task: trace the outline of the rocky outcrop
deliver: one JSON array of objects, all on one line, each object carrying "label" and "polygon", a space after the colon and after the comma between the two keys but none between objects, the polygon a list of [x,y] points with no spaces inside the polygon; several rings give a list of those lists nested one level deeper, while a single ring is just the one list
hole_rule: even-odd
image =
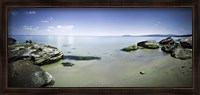
[{"label": "rocky outcrop", "polygon": [[161,50],[167,53],[171,53],[173,48],[171,47],[173,46],[167,45],[166,46],[162,46]]},{"label": "rocky outcrop", "polygon": [[12,38],[8,38],[8,45],[16,44],[17,41],[16,40]]},{"label": "rocky outcrop", "polygon": [[24,59],[22,59],[12,62],[8,64],[8,86],[11,87],[40,87],[49,85],[53,85],[53,84],[55,81],[53,77],[47,72],[46,72],[39,67],[40,66],[34,65],[32,60],[28,58]]},{"label": "rocky outcrop", "polygon": [[187,37],[180,40],[181,47],[182,46],[184,48],[190,48],[191,50],[192,46],[192,37]]},{"label": "rocky outcrop", "polygon": [[120,50],[124,51],[129,52],[137,50],[139,48],[135,45],[131,45],[133,46],[129,46]]},{"label": "rocky outcrop", "polygon": [[[180,39],[179,39],[175,41],[171,38],[169,38],[175,42],[172,44],[166,44],[162,46],[161,50],[167,53],[170,53],[172,57],[176,58],[181,59],[183,60],[192,58],[192,37],[188,37]],[[167,39],[164,39],[159,42],[166,40]]]},{"label": "rocky outcrop", "polygon": [[171,56],[176,58],[181,59],[183,60],[192,58],[192,49],[178,48],[176,48],[172,50],[171,55]]},{"label": "rocky outcrop", "polygon": [[171,37],[167,37],[169,38],[164,39],[159,42],[159,44],[164,45],[174,44],[175,42]]},{"label": "rocky outcrop", "polygon": [[8,69],[8,86],[11,87],[41,87],[46,86],[53,85],[55,81],[54,80],[53,76],[52,76],[47,72],[43,70],[38,66],[36,65],[40,65],[49,64],[55,62],[63,58],[63,53],[55,47],[47,45],[39,44],[37,44],[31,40],[28,40],[23,43],[16,43],[16,40],[14,39],[10,39],[10,40],[15,42],[14,44],[9,44],[8,47]]},{"label": "rocky outcrop", "polygon": [[23,58],[27,58],[27,57],[32,59],[34,62],[34,64],[39,65],[49,64],[57,61],[63,58],[64,54],[59,50],[55,47],[47,45],[39,44],[34,43],[34,42],[30,40],[23,43],[22,43],[11,45],[8,46],[8,55],[9,61],[13,61],[18,60]]},{"label": "rocky outcrop", "polygon": [[159,46],[157,42],[153,40],[149,40],[151,41],[142,41],[137,43],[137,47],[138,46],[149,49],[155,49],[159,48]]}]

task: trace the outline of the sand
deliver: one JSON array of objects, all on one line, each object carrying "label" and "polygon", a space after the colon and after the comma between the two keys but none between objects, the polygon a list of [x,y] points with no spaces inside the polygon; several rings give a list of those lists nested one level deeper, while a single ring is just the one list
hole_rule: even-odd
[{"label": "sand", "polygon": [[[116,51],[118,52],[112,54],[106,53],[103,55],[101,60],[81,61],[77,61],[67,60],[75,64],[74,66],[70,67],[66,67],[62,66],[62,60],[53,64],[42,66],[41,67],[55,77],[55,83],[53,87],[192,87],[192,59],[182,60],[171,57],[170,54],[165,54],[161,56],[157,55],[158,56],[152,56],[158,50],[139,50],[136,52],[144,52],[140,55],[137,55],[133,52],[129,53],[122,52]],[[145,74],[140,74],[141,70],[145,72]]]}]

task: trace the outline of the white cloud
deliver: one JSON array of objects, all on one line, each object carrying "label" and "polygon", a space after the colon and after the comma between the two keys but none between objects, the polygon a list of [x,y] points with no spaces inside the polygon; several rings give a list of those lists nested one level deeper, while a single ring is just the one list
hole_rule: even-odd
[{"label": "white cloud", "polygon": [[63,26],[59,25],[56,27],[59,29],[63,28]]},{"label": "white cloud", "polygon": [[36,11],[27,11],[26,14],[30,15],[37,14]]},{"label": "white cloud", "polygon": [[46,20],[43,20],[40,22],[44,23],[48,23],[50,21]]},{"label": "white cloud", "polygon": [[46,23],[47,23],[54,19],[53,17],[50,17],[46,19],[39,22]]},{"label": "white cloud", "polygon": [[34,31],[39,29],[39,27],[27,26],[29,25],[25,25],[21,27],[23,28],[21,29],[29,31]]},{"label": "white cloud", "polygon": [[74,26],[75,25],[58,25],[56,26],[49,26],[47,30],[47,31],[52,32],[68,32],[73,30]]}]

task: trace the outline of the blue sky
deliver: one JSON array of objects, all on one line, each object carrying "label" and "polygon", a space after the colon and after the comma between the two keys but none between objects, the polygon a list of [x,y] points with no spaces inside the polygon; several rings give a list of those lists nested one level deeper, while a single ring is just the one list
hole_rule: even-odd
[{"label": "blue sky", "polygon": [[8,13],[8,31],[9,35],[73,35],[96,36],[108,36],[129,35],[137,35],[160,34],[192,34],[192,8],[9,8]]}]

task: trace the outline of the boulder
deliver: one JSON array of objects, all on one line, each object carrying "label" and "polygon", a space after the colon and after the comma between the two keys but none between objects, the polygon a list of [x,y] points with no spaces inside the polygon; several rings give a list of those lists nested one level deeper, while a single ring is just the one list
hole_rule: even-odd
[{"label": "boulder", "polygon": [[21,43],[13,45],[8,46],[8,57],[9,61],[13,61],[18,60],[20,59],[29,57],[30,58],[34,61],[34,64],[39,65],[49,64],[57,61],[61,59],[62,59],[64,54],[59,50],[55,47],[47,45],[32,43],[32,40],[31,42],[23,43]]},{"label": "boulder", "polygon": [[177,44],[169,44],[167,45],[163,45],[161,49],[162,51],[167,53],[171,53],[173,49],[177,47]]},{"label": "boulder", "polygon": [[159,42],[159,44],[163,45],[174,44],[175,41],[170,37],[169,37],[165,39],[164,39]]},{"label": "boulder", "polygon": [[178,48],[174,48],[171,53],[171,56],[176,58],[181,59],[183,60],[192,58],[192,49]]},{"label": "boulder", "polygon": [[135,45],[134,45],[121,49],[123,51],[129,52],[137,50],[139,48]]},{"label": "boulder", "polygon": [[33,61],[27,58],[28,59],[22,59],[12,62],[8,64],[8,87],[34,87],[32,88],[37,87],[41,87],[52,84],[54,83],[54,79],[49,73],[44,71],[38,66],[33,64]]},{"label": "boulder", "polygon": [[183,48],[188,48],[192,49],[192,37],[187,37],[182,39],[181,38],[180,43]]},{"label": "boulder", "polygon": [[26,40],[25,42],[30,44],[35,43],[31,40]]},{"label": "boulder", "polygon": [[17,41],[16,40],[12,38],[8,38],[8,45],[11,45],[16,44]]},{"label": "boulder", "polygon": [[159,48],[159,46],[157,42],[153,40],[149,40],[151,41],[142,41],[137,43],[137,46],[140,46],[144,48],[151,49],[155,49]]}]

